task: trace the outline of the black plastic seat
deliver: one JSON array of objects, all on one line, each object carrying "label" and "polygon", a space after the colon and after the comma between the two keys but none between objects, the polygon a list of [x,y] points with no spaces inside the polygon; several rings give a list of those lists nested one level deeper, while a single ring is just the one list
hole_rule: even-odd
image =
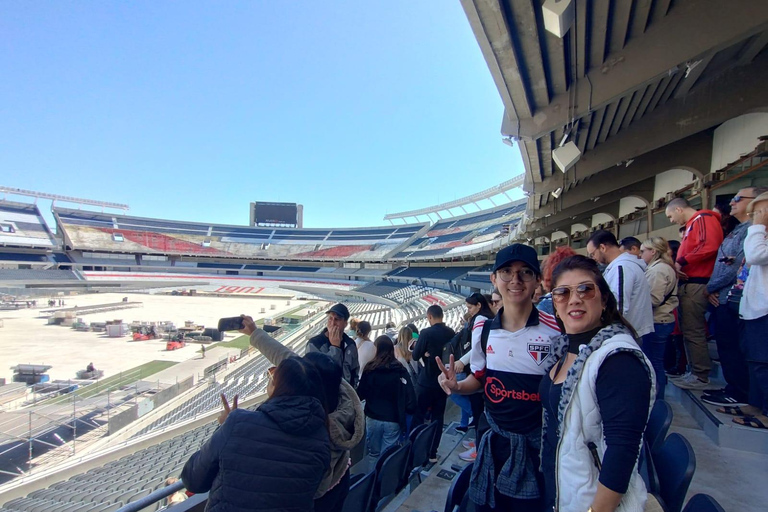
[{"label": "black plastic seat", "polygon": [[395,445],[388,448],[382,453],[376,465],[376,478],[371,505],[371,510],[377,510],[380,501],[395,494],[404,487],[404,477],[411,445],[410,441],[407,441],[399,447]]},{"label": "black plastic seat", "polygon": [[723,508],[715,499],[708,495],[704,494],[695,494],[688,502],[682,512],[725,512]]},{"label": "black plastic seat", "polygon": [[452,512],[456,506],[466,505],[466,497],[469,486],[472,470],[475,463],[468,463],[458,474],[454,479],[449,489],[444,510],[444,512]]},{"label": "black plastic seat", "polygon": [[657,454],[652,458],[659,478],[659,494],[665,505],[666,512],[681,512],[684,500],[695,471],[696,465],[695,455],[689,442],[680,434],[674,433],[669,435]]},{"label": "black plastic seat", "polygon": [[341,512],[368,512],[370,506],[373,493],[374,485],[376,481],[376,474],[374,470],[366,474],[357,474],[352,476],[350,480],[350,488]]},{"label": "black plastic seat", "polygon": [[646,426],[645,433],[645,439],[651,451],[654,456],[658,452],[664,442],[673,419],[673,413],[670,405],[665,400],[656,400],[653,407]]},{"label": "black plastic seat", "polygon": [[417,426],[411,433],[410,439],[412,447],[410,452],[407,466],[408,480],[413,476],[418,476],[419,482],[421,482],[421,467],[425,465],[429,460],[429,450],[432,444],[438,426],[436,422]]}]

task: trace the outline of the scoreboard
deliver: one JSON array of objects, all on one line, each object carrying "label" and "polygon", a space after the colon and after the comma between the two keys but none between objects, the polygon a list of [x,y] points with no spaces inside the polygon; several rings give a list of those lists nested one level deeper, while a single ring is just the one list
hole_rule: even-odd
[{"label": "scoreboard", "polygon": [[303,227],[302,205],[294,203],[270,202],[265,202],[257,201],[250,204],[250,225],[255,226],[278,227]]}]

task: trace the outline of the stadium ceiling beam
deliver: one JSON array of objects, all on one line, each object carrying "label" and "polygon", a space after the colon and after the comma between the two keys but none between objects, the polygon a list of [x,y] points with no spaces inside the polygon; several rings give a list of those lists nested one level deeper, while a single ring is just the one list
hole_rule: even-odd
[{"label": "stadium ceiling beam", "polygon": [[[764,52],[748,66],[734,67],[714,79],[698,84],[687,96],[669,101],[665,106],[650,113],[609,139],[603,144],[584,155],[568,173],[568,181],[582,180],[613,167],[618,163],[634,158],[717,125],[743,114],[760,110],[768,106],[768,99],[765,94],[765,85],[768,81],[768,52]],[[561,186],[563,176],[559,173],[533,185],[533,191],[538,194],[550,192]]]},{"label": "stadium ceiling beam", "polygon": [[[577,187],[563,193],[558,200],[551,201],[534,212],[534,216],[540,218],[546,215],[563,213],[570,217],[583,209],[596,197],[608,197],[611,192],[617,189],[631,191],[633,186],[650,178],[654,179],[659,174],[672,169],[686,169],[699,176],[708,173],[710,167],[713,143],[713,130],[706,130],[638,157],[628,167],[623,165],[609,169]],[[631,193],[627,195],[639,195]]]},{"label": "stadium ceiling beam", "polygon": [[[768,29],[768,12],[763,1],[747,0],[680,0],[665,17],[651,24],[642,36],[631,38],[622,50],[610,55],[603,65],[592,69],[570,86],[572,90],[553,97],[546,107],[537,109],[530,115],[516,115],[515,107],[504,100],[505,110],[504,135],[530,140],[535,140],[566,125],[573,119],[579,119],[617,99],[644,87],[671,72],[685,72],[678,67],[725,48]],[[515,54],[514,48],[509,45],[496,52]],[[503,94],[502,99],[512,98]]]}]

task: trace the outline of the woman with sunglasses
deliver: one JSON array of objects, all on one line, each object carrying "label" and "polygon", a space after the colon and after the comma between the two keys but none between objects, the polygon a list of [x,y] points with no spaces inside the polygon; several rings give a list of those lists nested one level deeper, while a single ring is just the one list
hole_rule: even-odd
[{"label": "woman with sunglasses", "polygon": [[414,387],[407,369],[396,359],[393,341],[388,335],[380,335],[374,342],[376,352],[374,357],[364,368],[357,391],[360,399],[365,401],[366,429],[366,441],[368,456],[369,471],[374,469],[379,456],[389,447],[397,443],[407,428],[407,415],[414,412],[417,404]]},{"label": "woman with sunglasses", "polygon": [[320,375],[314,365],[299,357],[291,357],[282,361],[271,375],[267,388],[268,399],[253,411],[238,409],[236,400],[231,411],[224,397],[225,412],[222,425],[185,464],[181,477],[187,489],[195,493],[209,492],[206,511],[252,510],[256,503],[260,510],[284,510],[313,511],[315,495],[331,459],[326,402]]},{"label": "woman with sunglasses", "polygon": [[562,512],[614,512],[621,504],[621,512],[642,512],[647,500],[647,492],[636,466],[646,423],[654,400],[655,390],[653,368],[636,342],[636,333],[618,311],[616,300],[594,261],[584,256],[574,256],[564,260],[554,269],[552,277],[552,294],[558,323],[565,334],[555,339],[554,354],[558,361],[541,381],[540,394],[544,411],[544,423],[542,435],[542,470],[544,474],[546,509]]},{"label": "woman with sunglasses", "polygon": [[[336,511],[341,509],[348,493],[350,476],[349,470],[350,450],[362,440],[365,429],[365,419],[361,402],[355,390],[342,376],[342,368],[325,354],[318,352],[309,352],[303,358],[314,365],[321,377],[321,386],[326,397],[328,410],[328,428],[330,435],[330,448],[331,460],[315,495],[314,512]],[[244,328],[240,332],[250,336],[250,344],[262,353],[267,360],[278,366],[287,359],[298,355],[258,327],[250,316],[242,315]]]}]

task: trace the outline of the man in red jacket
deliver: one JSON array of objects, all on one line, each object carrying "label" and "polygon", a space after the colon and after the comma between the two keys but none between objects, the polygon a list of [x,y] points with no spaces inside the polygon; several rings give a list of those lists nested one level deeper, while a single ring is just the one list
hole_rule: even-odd
[{"label": "man in red jacket", "polygon": [[680,322],[691,368],[691,372],[671,381],[675,385],[684,389],[706,389],[709,385],[709,375],[712,365],[707,344],[705,315],[708,303],[706,286],[712,274],[719,248],[723,240],[723,234],[719,213],[709,210],[695,210],[684,198],[675,198],[666,206],[666,215],[671,222],[684,227],[681,244],[675,264],[679,277]]}]

